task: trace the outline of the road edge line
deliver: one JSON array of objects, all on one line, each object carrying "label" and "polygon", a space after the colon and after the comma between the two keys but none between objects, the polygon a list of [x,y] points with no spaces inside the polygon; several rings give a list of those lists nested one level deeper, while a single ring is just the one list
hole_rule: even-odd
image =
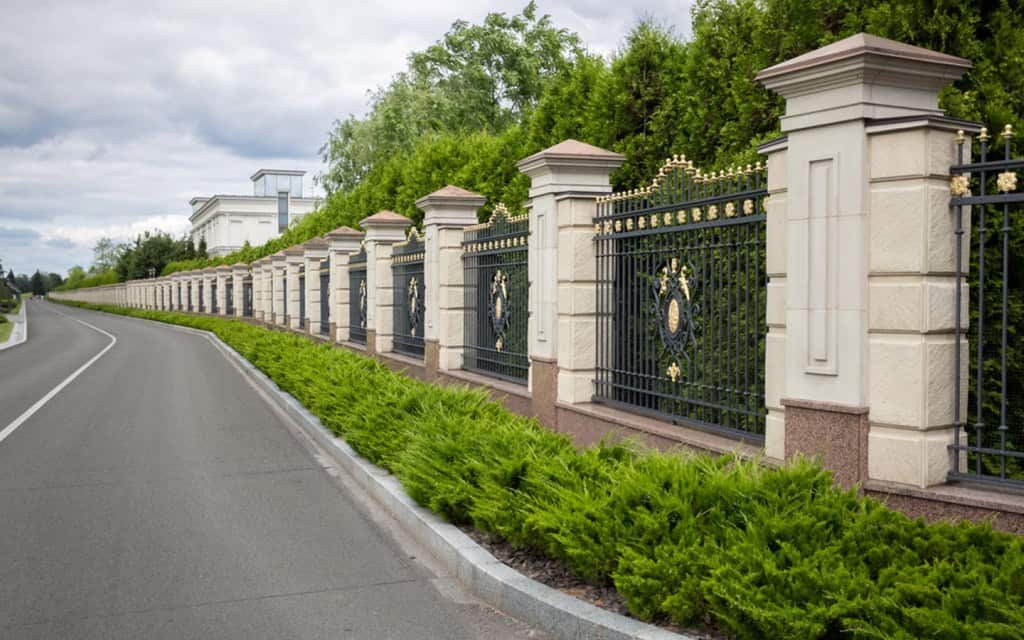
[{"label": "road edge line", "polygon": [[0,431],[0,444],[26,421],[30,418],[50,400],[111,349],[117,342],[117,337],[89,323],[58,311],[54,310],[58,314],[84,325],[110,338],[110,343],[31,406]]}]

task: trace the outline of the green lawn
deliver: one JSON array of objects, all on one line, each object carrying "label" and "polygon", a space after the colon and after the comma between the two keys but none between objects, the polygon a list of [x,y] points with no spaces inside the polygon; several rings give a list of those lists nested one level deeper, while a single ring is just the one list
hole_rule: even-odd
[{"label": "green lawn", "polygon": [[5,342],[9,337],[13,331],[14,323],[10,322],[0,323],[0,343]]}]

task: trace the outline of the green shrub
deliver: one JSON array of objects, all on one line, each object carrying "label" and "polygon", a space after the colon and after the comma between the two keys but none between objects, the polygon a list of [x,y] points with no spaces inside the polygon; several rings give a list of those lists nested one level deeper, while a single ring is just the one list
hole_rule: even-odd
[{"label": "green shrub", "polygon": [[534,421],[511,414],[475,390],[436,387],[398,375],[375,361],[292,334],[269,331],[239,321],[79,304],[85,307],[211,330],[308,408],[366,458],[393,471],[416,501],[456,523],[465,523],[562,560],[587,581],[614,584],[636,617],[690,626],[713,625],[738,638],[1024,638],[1024,539],[992,530],[988,524],[930,524],[901,515],[872,500],[833,487],[831,475],[809,460],[798,460],[778,469],[728,456],[653,453],[628,444],[600,445],[578,453],[566,437],[543,429]]}]

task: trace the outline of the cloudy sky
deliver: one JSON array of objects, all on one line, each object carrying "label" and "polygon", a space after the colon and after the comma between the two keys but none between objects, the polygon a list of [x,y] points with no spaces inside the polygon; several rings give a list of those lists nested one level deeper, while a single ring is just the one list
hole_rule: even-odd
[{"label": "cloudy sky", "polygon": [[[317,151],[335,119],[365,112],[368,91],[383,84],[404,67],[407,54],[435,42],[456,18],[477,22],[490,11],[518,12],[527,1],[424,0],[279,2],[216,0],[159,3],[118,0],[87,2],[28,0],[5,3],[0,31],[0,262],[19,273],[38,269],[63,273],[74,264],[89,265],[96,239],[107,236],[125,240],[154,227],[179,235],[188,228],[189,199],[197,195],[249,192],[248,177],[260,167],[303,169],[311,176],[321,168]],[[686,34],[689,30],[689,0],[540,0],[539,11],[551,14],[556,24],[577,31],[593,51],[609,54],[638,20],[650,15]]]}]

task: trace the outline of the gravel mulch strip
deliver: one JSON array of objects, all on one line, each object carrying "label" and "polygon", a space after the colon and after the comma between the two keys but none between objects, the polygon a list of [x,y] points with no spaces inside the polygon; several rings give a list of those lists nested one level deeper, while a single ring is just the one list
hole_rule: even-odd
[{"label": "gravel mulch strip", "polygon": [[[507,542],[487,533],[481,532],[469,526],[459,526],[462,531],[505,564],[528,577],[583,601],[624,616],[632,617],[626,607],[625,598],[610,586],[596,586],[583,581],[561,562],[547,557],[534,550],[516,548]],[[686,635],[699,640],[724,640],[727,636],[703,630],[685,629],[662,621],[654,623],[665,629]]]}]

